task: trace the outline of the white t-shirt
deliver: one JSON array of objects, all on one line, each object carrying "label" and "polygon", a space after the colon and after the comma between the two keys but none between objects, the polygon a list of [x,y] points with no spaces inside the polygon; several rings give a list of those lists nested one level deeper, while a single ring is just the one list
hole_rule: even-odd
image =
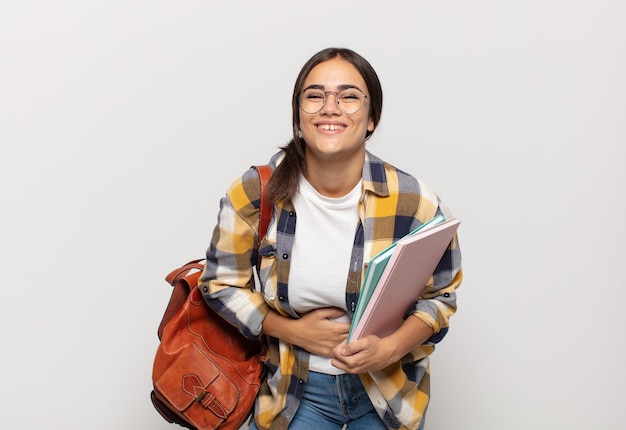
[{"label": "white t-shirt", "polygon": [[[289,279],[289,302],[291,307],[301,314],[324,307],[335,307],[346,310],[345,297],[346,285],[355,234],[358,223],[358,204],[361,193],[361,182],[345,196],[334,198],[320,195],[302,175],[299,185],[299,190],[293,201],[297,216],[296,232],[293,245]],[[330,364],[330,358],[311,355],[309,370],[330,374],[344,373]],[[350,321],[346,315],[340,321]]]}]

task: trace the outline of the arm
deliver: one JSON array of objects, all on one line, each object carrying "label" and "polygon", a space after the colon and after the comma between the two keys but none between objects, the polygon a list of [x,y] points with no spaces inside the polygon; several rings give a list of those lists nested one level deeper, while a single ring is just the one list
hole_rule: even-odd
[{"label": "arm", "polygon": [[432,279],[432,283],[427,286],[419,300],[410,312],[433,329],[434,333],[432,337],[428,339],[428,343],[433,344],[439,343],[447,334],[449,325],[449,320],[453,316],[457,309],[456,296],[456,290],[460,285],[462,281],[461,254],[458,242],[458,238],[456,234],[438,265]]},{"label": "arm", "polygon": [[257,239],[257,228],[259,211],[254,202],[258,202],[259,181],[257,173],[251,169],[231,185],[225,197],[221,200],[218,221],[213,233],[211,243],[206,253],[206,264],[199,281],[199,287],[206,302],[227,321],[238,328],[247,338],[256,339],[261,335],[261,324],[269,309],[261,294],[252,290],[254,280],[252,260]]}]

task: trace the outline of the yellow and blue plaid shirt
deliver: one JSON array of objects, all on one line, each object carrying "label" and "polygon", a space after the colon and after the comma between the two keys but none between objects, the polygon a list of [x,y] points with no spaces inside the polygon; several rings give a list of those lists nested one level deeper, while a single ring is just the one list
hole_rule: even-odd
[{"label": "yellow and blue plaid shirt", "polygon": [[[285,316],[299,318],[290,305],[288,286],[291,250],[296,229],[296,214],[292,202],[277,202],[267,234],[257,248],[257,232],[259,217],[259,179],[255,169],[250,169],[234,182],[221,202],[218,220],[207,255],[206,266],[199,282],[208,304],[249,338],[258,339],[262,336],[262,323],[270,308]],[[456,235],[440,262],[424,293],[407,315],[413,314],[434,329],[434,335],[424,344],[416,348],[399,362],[382,370],[360,375],[367,392],[376,410],[389,429],[417,429],[428,404],[430,393],[429,356],[448,330],[449,319],[456,310],[456,291],[462,280],[460,251]],[[383,249],[438,214],[450,215],[436,194],[419,180],[395,168],[367,152],[363,170],[362,193],[359,203],[359,224],[355,235],[349,274],[346,283],[346,306],[350,314],[354,311],[367,261]],[[260,429],[286,429],[298,409],[308,372],[308,351],[275,338],[268,338],[266,361],[267,375],[255,404],[255,420]],[[258,273],[259,285],[255,286],[253,267],[260,253],[261,261]],[[283,158],[280,151],[269,163],[273,169]]]}]

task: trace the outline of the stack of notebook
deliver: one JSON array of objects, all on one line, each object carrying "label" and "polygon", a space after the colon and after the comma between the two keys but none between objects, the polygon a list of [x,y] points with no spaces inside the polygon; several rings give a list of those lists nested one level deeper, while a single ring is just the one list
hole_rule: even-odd
[{"label": "stack of notebook", "polygon": [[358,300],[347,341],[355,340],[373,334],[382,337],[389,335],[399,328],[409,307],[414,304],[431,277],[461,222],[455,218],[446,219],[441,215],[434,218],[402,238],[372,258],[367,268],[359,300]]}]

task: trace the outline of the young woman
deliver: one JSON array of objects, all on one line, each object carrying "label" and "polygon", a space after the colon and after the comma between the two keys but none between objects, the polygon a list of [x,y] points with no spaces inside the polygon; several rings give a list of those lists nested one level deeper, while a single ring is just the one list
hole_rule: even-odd
[{"label": "young woman", "polygon": [[[314,55],[303,67],[295,83],[293,98],[293,139],[269,161],[274,172],[266,190],[275,207],[268,233],[257,250],[256,244],[259,215],[259,178],[253,169],[234,182],[222,202],[200,286],[208,303],[247,337],[267,341],[266,376],[255,405],[253,429],[317,429],[417,429],[422,428],[429,399],[429,355],[447,333],[449,319],[456,311],[456,290],[462,279],[460,252],[456,237],[452,240],[422,298],[417,297],[400,329],[386,337],[369,336],[345,343],[367,262],[378,252],[438,214],[449,215],[436,194],[421,181],[378,159],[366,150],[366,142],[379,123],[382,106],[382,89],[375,71],[365,59],[349,49],[329,48]],[[260,284],[253,290],[253,267],[259,253],[262,257],[258,273]]]}]

